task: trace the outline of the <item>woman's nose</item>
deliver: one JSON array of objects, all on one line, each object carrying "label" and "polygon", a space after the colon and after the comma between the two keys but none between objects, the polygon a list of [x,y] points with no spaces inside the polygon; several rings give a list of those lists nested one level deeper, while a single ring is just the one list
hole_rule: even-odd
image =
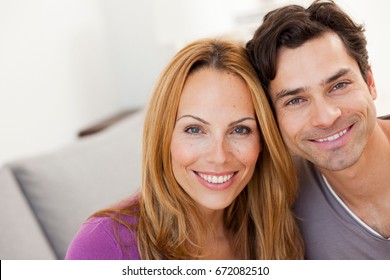
[{"label": "woman's nose", "polygon": [[222,164],[228,161],[231,153],[231,150],[230,145],[227,139],[223,137],[214,137],[211,141],[210,145],[208,146],[210,147],[207,152],[207,159],[210,163],[211,162],[219,164]]}]

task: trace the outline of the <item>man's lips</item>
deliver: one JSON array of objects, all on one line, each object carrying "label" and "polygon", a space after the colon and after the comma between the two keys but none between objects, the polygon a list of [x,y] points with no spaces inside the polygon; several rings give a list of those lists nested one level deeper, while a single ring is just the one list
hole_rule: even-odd
[{"label": "man's lips", "polygon": [[311,139],[311,141],[321,143],[333,141],[338,139],[344,135],[350,130],[352,126],[351,126],[347,128],[346,128],[335,133],[331,135],[324,137],[313,139]]}]

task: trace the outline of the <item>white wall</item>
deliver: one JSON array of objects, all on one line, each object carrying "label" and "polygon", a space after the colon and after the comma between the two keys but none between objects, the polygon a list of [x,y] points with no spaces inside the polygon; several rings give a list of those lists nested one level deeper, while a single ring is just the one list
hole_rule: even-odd
[{"label": "white wall", "polygon": [[159,47],[155,42],[154,26],[151,13],[151,0],[128,1],[124,0],[34,0],[0,0],[0,163],[22,157],[36,155],[65,145],[75,140],[78,131],[93,123],[127,108],[138,107],[144,105],[160,71],[172,53],[169,49]]},{"label": "white wall", "polygon": [[352,1],[342,0],[343,3],[346,9],[350,9],[357,20],[365,24],[368,43],[369,60],[372,66],[378,92],[378,97],[376,101],[377,111],[378,115],[383,115],[390,114],[390,85],[388,72],[390,68],[390,33],[388,29],[390,25],[390,19],[388,11],[390,10],[390,2],[386,1],[374,0],[369,1],[365,0],[356,0]]},{"label": "white wall", "polygon": [[[235,1],[231,0],[191,0],[118,0],[0,0],[0,163],[19,158],[44,153],[75,141],[78,130],[126,108],[143,106],[147,101],[160,72],[174,52],[178,42],[188,41],[215,32],[229,33],[228,28],[235,28],[231,17],[260,14],[255,8],[260,5],[260,0]],[[387,68],[390,64],[389,37],[387,30],[390,20],[386,13],[390,7],[390,3],[378,0],[338,0],[358,21],[366,24],[370,57],[379,93],[377,104],[379,115],[390,113],[390,85],[386,81]],[[170,44],[163,38],[176,35],[180,37]],[[245,37],[249,35],[235,29],[232,33]],[[307,4],[311,1],[297,0],[293,2]],[[172,24],[172,18],[177,18],[178,24]],[[292,1],[278,0],[283,4]],[[262,0],[270,5],[273,1]],[[237,3],[244,6],[238,10]],[[193,7],[196,2],[201,8]],[[193,11],[192,16],[184,14]]]}]

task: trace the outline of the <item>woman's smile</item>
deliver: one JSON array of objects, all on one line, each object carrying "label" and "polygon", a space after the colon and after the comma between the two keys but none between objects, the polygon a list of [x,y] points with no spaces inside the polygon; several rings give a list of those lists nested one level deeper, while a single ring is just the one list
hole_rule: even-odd
[{"label": "woman's smile", "polygon": [[171,148],[172,169],[176,180],[183,190],[198,204],[208,209],[221,210],[229,206],[246,186],[252,177],[261,148],[260,134],[250,93],[246,83],[239,77],[226,71],[205,68],[194,72],[186,80],[180,101],[175,126],[172,137]]}]

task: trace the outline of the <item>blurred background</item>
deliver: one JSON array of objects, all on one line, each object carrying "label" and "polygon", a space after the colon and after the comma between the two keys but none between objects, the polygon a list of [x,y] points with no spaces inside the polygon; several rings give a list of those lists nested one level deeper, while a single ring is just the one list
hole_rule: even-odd
[{"label": "blurred background", "polygon": [[[312,1],[253,0],[46,0],[0,0],[0,165],[8,161],[47,152],[75,141],[79,131],[95,123],[127,110],[144,107],[163,68],[178,49],[191,41],[202,37],[223,36],[246,42],[260,23],[264,14],[269,10],[288,3],[308,5]],[[368,1],[362,0],[336,0],[357,22],[365,24],[369,53],[379,95],[376,103],[379,115],[390,114],[390,84],[386,82],[386,71],[390,64],[390,42],[388,28],[390,24],[389,10],[390,2],[375,0]]]}]

